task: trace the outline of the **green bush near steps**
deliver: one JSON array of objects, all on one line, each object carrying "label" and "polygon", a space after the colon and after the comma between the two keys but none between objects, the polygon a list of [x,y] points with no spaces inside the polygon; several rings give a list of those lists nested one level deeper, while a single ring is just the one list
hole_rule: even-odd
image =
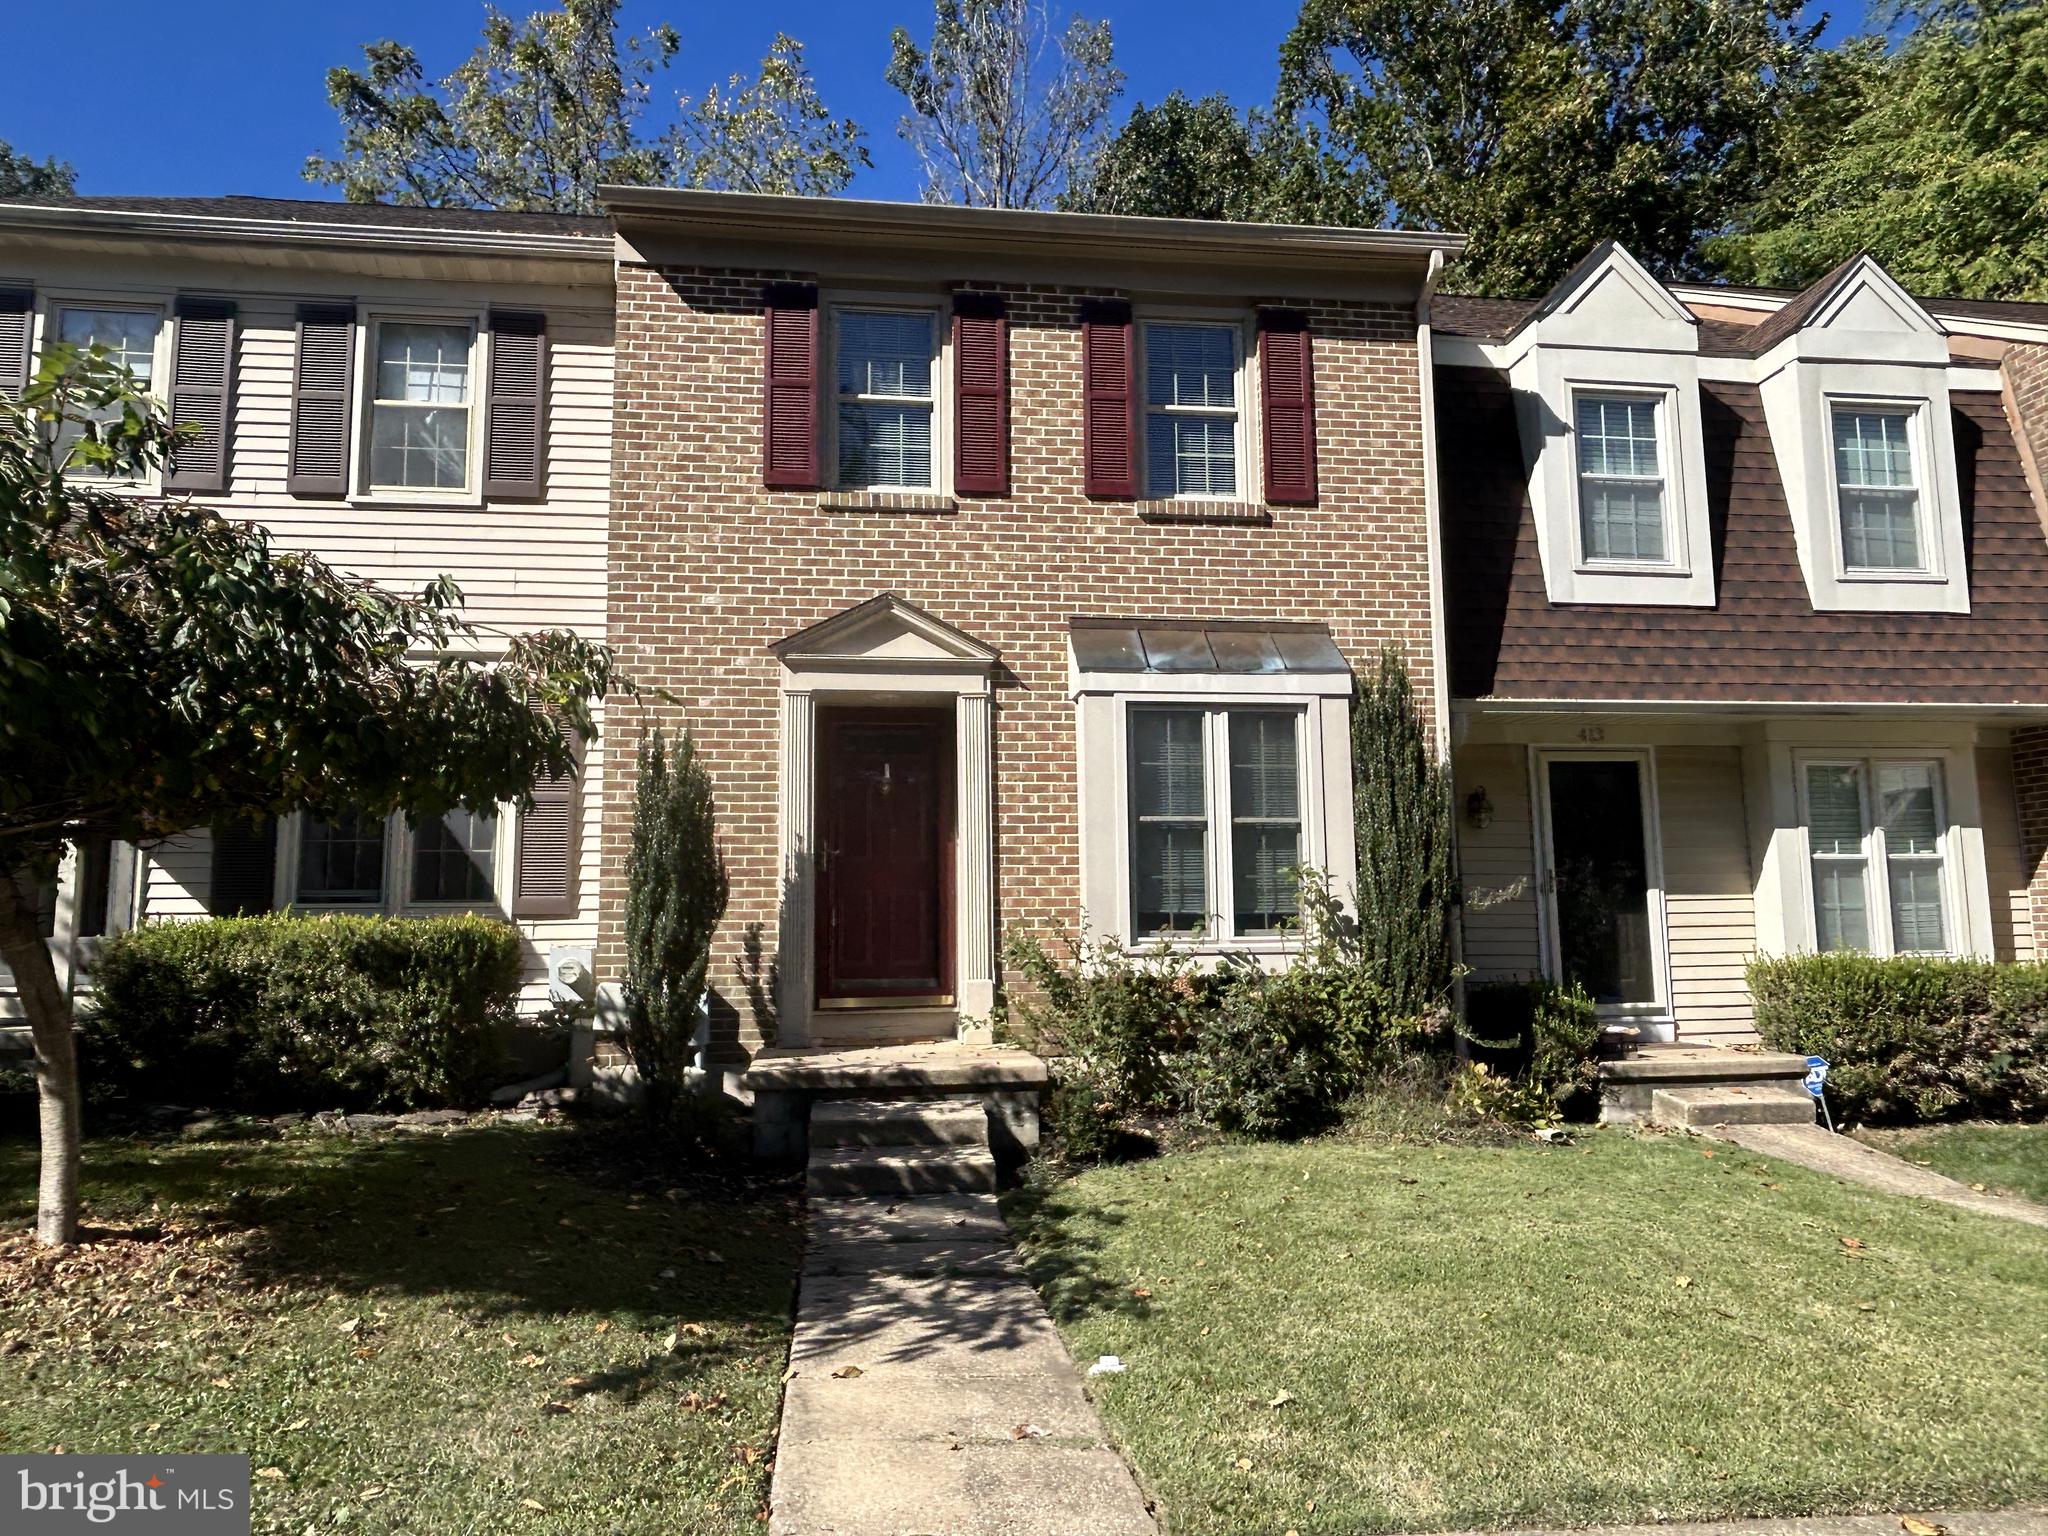
[{"label": "green bush near steps", "polygon": [[2048,965],[1921,957],[1876,958],[1852,952],[1756,959],[1747,970],[1759,1035],[1770,1048],[1829,1060],[1828,1097],[1839,1118],[1898,1124],[1964,1119],[2032,1119],[2048,1113]]},{"label": "green bush near steps", "polygon": [[518,932],[505,922],[469,915],[420,918],[280,915],[149,924],[106,938],[92,968],[93,994],[81,1005],[81,1045],[87,1084],[145,1102],[187,1104],[249,1113],[338,1108],[395,1110],[476,1103],[500,1079],[506,1037],[515,1022],[521,955]]}]

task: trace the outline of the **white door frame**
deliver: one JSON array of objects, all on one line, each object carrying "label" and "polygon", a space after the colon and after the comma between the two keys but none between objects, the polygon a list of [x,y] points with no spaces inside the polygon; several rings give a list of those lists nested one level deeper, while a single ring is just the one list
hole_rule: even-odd
[{"label": "white door frame", "polygon": [[1544,975],[1555,982],[1563,977],[1554,882],[1555,866],[1548,764],[1557,761],[1620,761],[1638,764],[1647,882],[1646,898],[1655,999],[1647,1003],[1599,1004],[1601,1017],[1637,1025],[1649,1039],[1668,1040],[1676,1037],[1672,1007],[1666,893],[1662,857],[1655,749],[1651,747],[1606,747],[1581,749],[1533,747],[1530,754],[1531,800],[1536,809],[1534,824],[1540,945]]}]

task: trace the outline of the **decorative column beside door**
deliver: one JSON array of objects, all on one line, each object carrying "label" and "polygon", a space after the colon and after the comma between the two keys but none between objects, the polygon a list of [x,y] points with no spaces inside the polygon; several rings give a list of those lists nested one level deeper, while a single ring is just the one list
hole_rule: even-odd
[{"label": "decorative column beside door", "polygon": [[985,692],[960,692],[956,706],[956,1004],[961,1019],[960,1038],[978,1043],[991,1043],[995,985],[994,892],[992,775],[992,698]]},{"label": "decorative column beside door", "polygon": [[811,1008],[814,987],[816,743],[814,695],[787,691],[781,694],[781,794],[779,824],[780,918],[776,964],[778,972],[776,1038],[779,1045],[798,1046],[809,1044]]}]

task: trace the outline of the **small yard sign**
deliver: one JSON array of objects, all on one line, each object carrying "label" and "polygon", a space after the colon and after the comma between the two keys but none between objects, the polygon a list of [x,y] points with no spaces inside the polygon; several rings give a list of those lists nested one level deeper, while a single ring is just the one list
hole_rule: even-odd
[{"label": "small yard sign", "polygon": [[1808,1069],[1804,1079],[1804,1084],[1810,1095],[1817,1099],[1823,1098],[1824,1087],[1830,1064],[1825,1058],[1818,1056],[1808,1056],[1806,1060]]}]

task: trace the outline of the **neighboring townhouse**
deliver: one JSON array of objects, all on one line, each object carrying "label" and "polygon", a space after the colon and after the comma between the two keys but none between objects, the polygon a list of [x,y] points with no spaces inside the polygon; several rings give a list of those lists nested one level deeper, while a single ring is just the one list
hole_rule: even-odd
[{"label": "neighboring townhouse", "polygon": [[2033,958],[2048,890],[2035,876],[2048,835],[2048,546],[2038,454],[2048,446],[2048,306],[1915,300],[1868,257],[1851,261],[1799,294],[1661,284],[1609,244],[1538,301],[1441,298],[1432,309],[1453,730],[1464,894],[1463,953],[1475,979],[1576,975],[1610,1016],[1656,1039],[1728,1044],[1754,1038],[1744,968],[1752,955],[1831,950]]},{"label": "neighboring townhouse", "polygon": [[[714,1054],[987,1036],[1006,928],[1140,941],[1167,929],[1205,956],[1230,948],[1279,962],[1291,948],[1292,865],[1322,864],[1347,891],[1354,875],[1347,711],[1353,676],[1389,644],[1403,650],[1425,705],[1441,707],[1420,304],[1458,237],[610,188],[620,247],[609,634],[636,680],[672,691],[716,781],[732,899],[712,971]],[[600,973],[616,975],[638,721],[615,709],[608,745]]]},{"label": "neighboring townhouse", "polygon": [[[136,492],[167,492],[267,526],[280,546],[312,552],[341,569],[412,591],[442,572],[455,577],[485,635],[560,626],[603,638],[612,376],[612,241],[603,219],[240,198],[69,197],[0,204],[0,392],[14,392],[50,343],[106,346],[200,436]],[[546,1006],[549,951],[594,944],[602,744],[590,745],[582,783],[543,784],[531,812],[453,813],[435,822],[289,819],[190,833],[149,849],[95,847],[76,851],[43,897],[52,944],[66,981],[95,936],[145,918],[275,910],[419,913],[478,909],[515,918],[530,946],[523,1007]],[[10,990],[0,1010],[19,1015]]]}]

